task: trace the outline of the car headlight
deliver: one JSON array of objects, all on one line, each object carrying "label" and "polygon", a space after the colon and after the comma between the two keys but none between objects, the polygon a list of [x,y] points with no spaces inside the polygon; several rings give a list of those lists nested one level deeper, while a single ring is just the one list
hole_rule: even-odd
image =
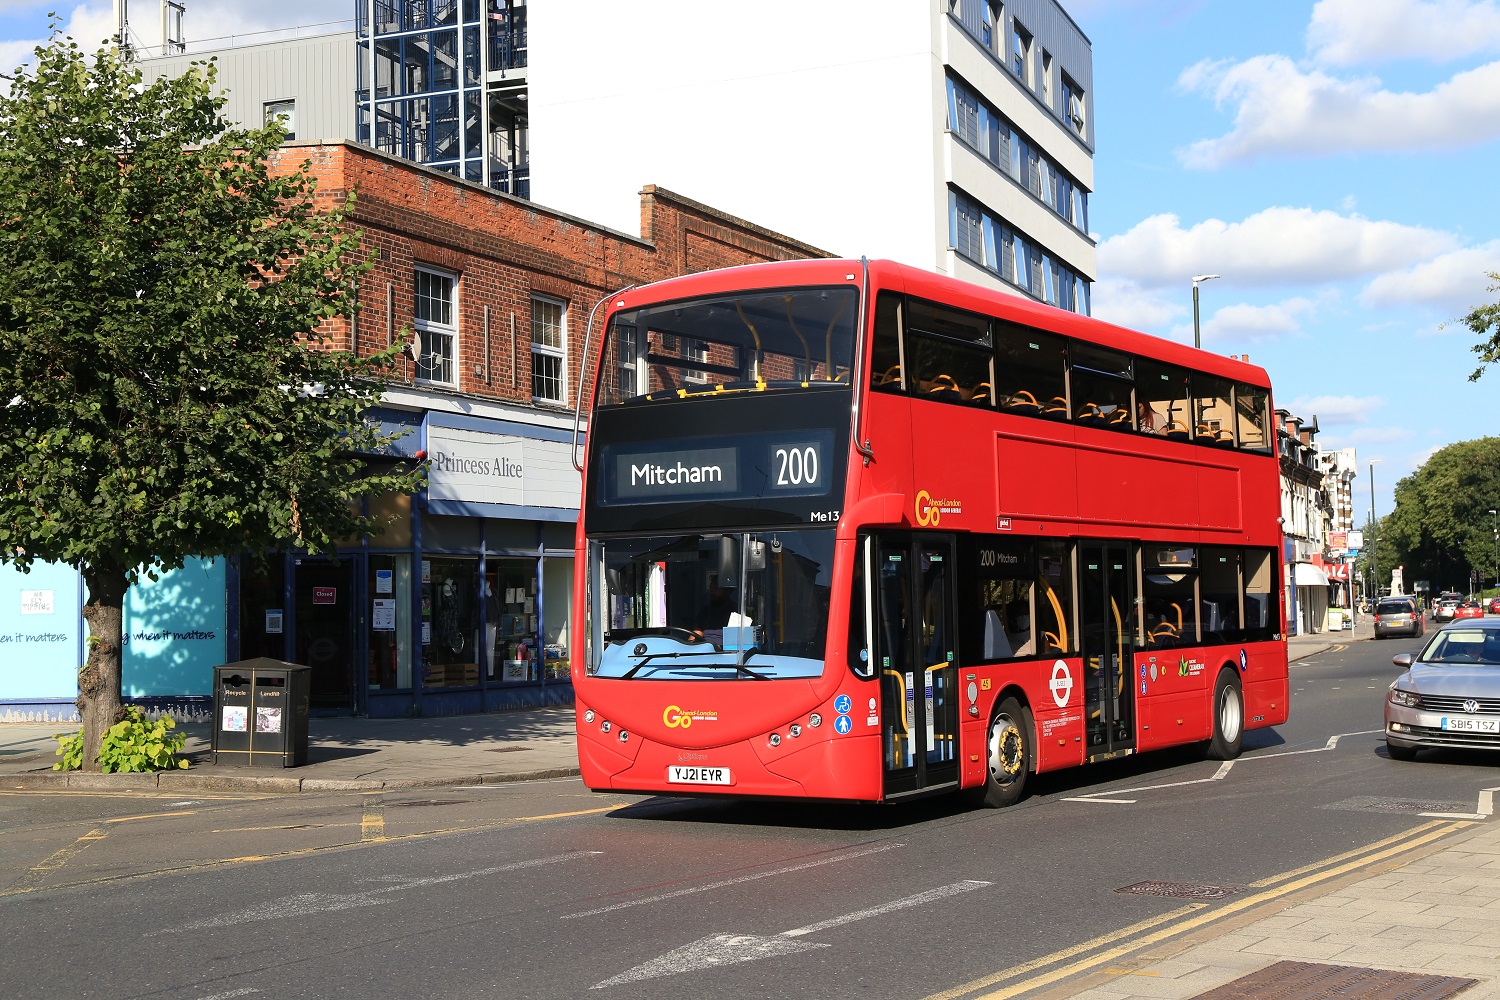
[{"label": "car headlight", "polygon": [[1416,692],[1396,688],[1392,688],[1389,693],[1388,699],[1393,704],[1401,706],[1416,708],[1421,707],[1421,698]]}]

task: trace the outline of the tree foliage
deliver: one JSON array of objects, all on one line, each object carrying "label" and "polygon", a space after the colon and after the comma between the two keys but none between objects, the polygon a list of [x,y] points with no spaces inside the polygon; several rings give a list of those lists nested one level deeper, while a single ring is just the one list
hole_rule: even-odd
[{"label": "tree foliage", "polygon": [[318,332],[324,321],[351,312],[359,274],[369,267],[345,221],[349,205],[317,208],[310,165],[277,175],[267,162],[284,136],[279,126],[235,131],[222,115],[211,63],[149,84],[111,48],[86,58],[75,43],[55,33],[0,99],[0,526],[0,562],[64,562],[80,569],[88,589],[89,661],[80,672],[80,705],[90,750],[120,715],[120,607],[136,575],[180,567],[186,559],[297,546],[315,552],[333,549],[334,540],[373,529],[359,513],[361,496],[417,488],[417,472],[370,467],[358,456],[380,451],[391,441],[361,417],[379,398],[389,354],[358,358],[331,349]]},{"label": "tree foliage", "polygon": [[1381,523],[1382,567],[1405,564],[1405,580],[1429,579],[1435,591],[1454,589],[1467,592],[1472,568],[1481,580],[1494,576],[1496,516],[1489,511],[1500,510],[1500,438],[1492,437],[1448,445],[1432,455],[1417,471],[1396,484],[1394,509]]},{"label": "tree foliage", "polygon": [[[1470,381],[1477,381],[1484,372],[1487,365],[1500,361],[1500,302],[1477,306],[1459,321],[1471,331],[1483,339],[1471,348],[1480,357],[1480,365],[1469,376]],[[1494,283],[1487,289],[1492,292],[1500,291],[1500,273],[1489,272],[1487,276]]]}]

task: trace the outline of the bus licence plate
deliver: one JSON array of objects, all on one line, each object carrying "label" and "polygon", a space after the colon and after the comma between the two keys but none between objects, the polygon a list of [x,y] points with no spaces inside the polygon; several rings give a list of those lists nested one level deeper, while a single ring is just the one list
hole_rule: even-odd
[{"label": "bus licence plate", "polygon": [[1441,721],[1441,728],[1446,731],[1500,734],[1500,719],[1480,719],[1443,717]]},{"label": "bus licence plate", "polygon": [[719,767],[673,765],[669,767],[668,782],[673,783],[722,785],[731,785],[731,773],[729,768]]}]

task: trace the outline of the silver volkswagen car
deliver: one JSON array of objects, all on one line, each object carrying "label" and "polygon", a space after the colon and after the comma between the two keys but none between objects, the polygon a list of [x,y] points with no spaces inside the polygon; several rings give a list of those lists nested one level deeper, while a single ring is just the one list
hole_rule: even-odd
[{"label": "silver volkswagen car", "polygon": [[1405,671],[1390,685],[1385,704],[1385,734],[1391,758],[1411,761],[1419,748],[1459,748],[1500,750],[1500,619],[1462,619],[1435,632],[1415,657],[1410,652],[1394,656],[1393,663]]}]

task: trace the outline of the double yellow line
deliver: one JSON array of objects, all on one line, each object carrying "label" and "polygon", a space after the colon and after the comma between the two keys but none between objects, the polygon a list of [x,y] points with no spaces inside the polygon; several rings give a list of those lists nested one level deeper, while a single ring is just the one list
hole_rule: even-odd
[{"label": "double yellow line", "polygon": [[1434,821],[1366,846],[1249,884],[1251,890],[1262,890],[1222,905],[1194,903],[927,997],[923,1000],[1007,1000],[1071,978],[1099,971],[1120,958],[1268,904],[1278,902],[1295,893],[1373,865],[1431,843],[1473,824],[1466,821]]}]

